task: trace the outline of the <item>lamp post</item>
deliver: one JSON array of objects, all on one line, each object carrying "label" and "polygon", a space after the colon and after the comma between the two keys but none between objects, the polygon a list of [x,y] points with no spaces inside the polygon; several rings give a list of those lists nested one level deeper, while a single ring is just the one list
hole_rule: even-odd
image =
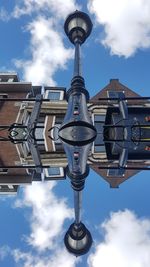
[{"label": "lamp post", "polygon": [[[67,174],[70,179],[74,194],[74,201],[75,221],[69,228],[64,238],[65,245],[69,252],[77,256],[82,255],[88,252],[92,244],[92,238],[90,233],[81,220],[82,189],[84,188],[85,180],[89,172],[89,167],[87,163],[88,156],[93,142],[97,134],[96,130],[92,123],[88,110],[87,105],[89,98],[89,94],[85,87],[84,77],[82,77],[81,56],[81,46],[86,40],[90,34],[92,29],[92,23],[87,13],[76,11],[69,15],[65,22],[64,28],[67,36],[75,48],[74,72],[70,88],[67,93],[68,108],[63,122],[58,133],[63,145],[68,159]],[[141,134],[142,129],[149,128],[149,122],[143,122],[139,124],[134,118],[134,111],[132,115],[130,108],[128,109],[127,100],[135,101],[140,100],[149,100],[150,97],[126,97],[122,92],[118,92],[114,97],[100,98],[99,101],[110,101],[117,100],[121,120],[115,122],[115,115],[112,121],[103,124],[103,141],[102,145],[112,145],[116,155],[119,152],[118,166],[116,163],[112,166],[100,164],[99,169],[108,170],[118,170],[118,174],[122,177],[124,170],[150,170],[150,167],[146,165],[142,166],[128,166],[127,163],[129,156],[129,151],[131,155],[140,143],[148,142],[150,138],[143,138],[144,134]],[[36,178],[36,174],[40,174],[44,168],[48,168],[51,166],[42,164],[37,142],[43,140],[43,138],[36,137],[35,130],[38,129],[38,121],[42,103],[50,100],[43,98],[41,94],[36,96],[33,94],[28,98],[0,98],[0,103],[12,101],[21,101],[30,102],[34,101],[34,106],[28,120],[25,124],[14,123],[11,125],[0,125],[0,132],[4,130],[8,130],[8,137],[0,136],[0,141],[12,142],[14,144],[27,142],[34,164],[18,166],[14,165],[5,166],[5,169],[27,169],[32,174],[32,178]],[[142,159],[143,155],[139,149],[139,154],[138,159]],[[107,161],[111,160],[109,150]],[[121,135],[119,131],[120,127],[123,130]],[[149,143],[148,144],[149,151]]]},{"label": "lamp post", "polygon": [[59,136],[64,145],[64,147],[68,160],[68,164],[67,173],[71,180],[73,188],[74,189],[79,191],[83,189],[85,177],[89,174],[87,163],[87,159],[92,143],[96,137],[96,130],[92,123],[87,107],[87,103],[89,99],[89,94],[85,87],[84,79],[81,73],[81,65],[80,48],[90,34],[92,27],[92,23],[89,17],[86,13],[80,11],[76,11],[67,17],[64,27],[66,33],[70,41],[74,44],[75,48],[74,74],[71,83],[71,88],[67,92],[67,96],[68,106],[66,114],[63,122],[59,130]]},{"label": "lamp post", "polygon": [[65,22],[64,27],[66,34],[71,42],[75,47],[74,74],[71,83],[71,87],[67,93],[68,108],[63,122],[59,130],[59,137],[63,143],[64,147],[68,160],[67,174],[71,181],[72,187],[74,191],[74,200],[75,218],[75,222],[71,225],[66,234],[64,240],[65,245],[69,252],[70,252],[77,256],[84,254],[88,252],[91,246],[92,242],[92,238],[90,233],[83,223],[81,221],[81,205],[82,191],[84,187],[85,179],[89,172],[89,168],[87,164],[87,159],[93,142],[96,137],[96,130],[92,123],[91,119],[88,112],[87,103],[89,99],[89,94],[85,87],[84,78],[82,77],[81,64],[81,59],[80,50],[81,46],[86,40],[90,34],[92,29],[92,23],[89,17],[86,13],[79,11],[75,11],[74,13],[70,14],[67,18]]}]

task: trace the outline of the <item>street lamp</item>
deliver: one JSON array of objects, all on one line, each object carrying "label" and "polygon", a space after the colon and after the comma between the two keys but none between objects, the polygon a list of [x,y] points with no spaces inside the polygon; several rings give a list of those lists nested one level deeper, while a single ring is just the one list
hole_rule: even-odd
[{"label": "street lamp", "polygon": [[64,25],[64,29],[70,41],[74,44],[75,48],[74,73],[73,78],[71,82],[71,88],[67,92],[67,96],[68,106],[66,114],[63,122],[59,130],[59,136],[64,146],[65,151],[68,159],[67,175],[71,180],[71,184],[74,191],[74,200],[75,218],[75,222],[71,225],[66,234],[64,240],[65,245],[69,252],[70,252],[77,256],[82,255],[88,252],[92,244],[92,238],[90,233],[83,223],[81,221],[81,205],[82,191],[84,187],[85,179],[88,175],[89,171],[89,166],[87,165],[87,161],[90,150],[92,146],[92,142],[95,140],[97,133],[95,128],[90,117],[87,106],[87,103],[89,99],[89,94],[85,87],[84,78],[82,77],[81,64],[80,48],[90,34],[92,29],[92,23],[88,15],[80,11],[76,11],[69,15],[66,20]]},{"label": "street lamp", "polygon": [[83,223],[81,223],[78,225],[77,226],[74,222],[69,228],[66,234],[64,240],[66,248],[70,251],[68,252],[70,252],[76,256],[84,255],[84,254],[88,252],[91,246],[92,242],[92,238],[90,233]]},{"label": "street lamp", "polygon": [[75,46],[74,74],[71,83],[71,88],[67,92],[66,97],[68,102],[68,106],[66,114],[63,122],[59,130],[59,136],[64,145],[64,147],[68,160],[68,176],[73,180],[71,181],[78,179],[79,177],[83,180],[88,174],[87,158],[91,147],[93,142],[96,137],[96,130],[93,124],[88,111],[87,104],[89,98],[89,94],[85,87],[84,79],[82,76],[81,68],[81,64],[80,47],[89,35],[92,29],[92,23],[88,15],[80,11],[76,11],[68,16],[65,22],[64,27],[65,31],[67,35],[71,41]]},{"label": "street lamp", "polygon": [[[64,120],[58,132],[59,137],[63,144],[68,161],[68,165],[66,169],[66,175],[70,178],[72,187],[74,192],[74,201],[75,221],[69,228],[64,238],[65,245],[69,252],[77,256],[82,255],[88,252],[92,244],[92,237],[89,231],[81,221],[81,213],[82,191],[84,189],[85,179],[88,175],[89,171],[89,167],[87,163],[88,156],[92,146],[92,142],[95,140],[97,133],[89,114],[87,106],[89,98],[89,94],[85,87],[84,77],[82,78],[80,49],[82,44],[86,41],[92,30],[92,23],[88,15],[80,11],[76,11],[67,17],[64,27],[66,34],[71,42],[75,47],[74,74],[71,82],[71,86],[66,95],[68,106]],[[150,110],[149,103],[144,100],[150,100],[150,97],[132,97],[128,97],[122,92],[113,92],[109,91],[113,97],[109,96],[105,98],[99,98],[99,102],[108,101],[112,103],[109,108],[109,102],[106,108],[107,112],[103,125],[102,142],[98,144],[106,146],[106,164],[100,158],[98,169],[119,171],[113,177],[123,177],[125,170],[150,170],[148,164],[143,161],[149,159],[149,131],[146,130],[150,128],[148,119]],[[42,126],[38,126],[42,103],[50,100],[46,99],[40,94],[35,94],[33,92],[25,98],[4,97],[3,94],[0,98],[0,109],[4,102],[15,101],[24,102],[28,104],[34,101],[34,106],[30,114],[24,122],[24,115],[21,123],[14,123],[10,125],[0,125],[0,131],[7,130],[7,136],[4,135],[0,136],[0,141],[5,142],[11,141],[14,145],[22,143],[21,151],[26,142],[29,152],[29,161],[28,165],[24,163],[20,153],[21,165],[3,165],[3,160],[0,167],[1,169],[27,169],[33,180],[41,179],[42,170],[51,167],[49,161],[46,166],[42,161],[38,145],[44,138],[39,133],[36,137],[36,130]],[[134,106],[130,107],[127,102],[131,100],[144,101],[144,105],[138,107]],[[142,160],[142,167],[132,165],[134,159]],[[132,160],[132,164],[128,166],[128,159]],[[34,164],[30,164],[30,154]],[[112,101],[117,101],[118,106],[114,102]],[[118,165],[115,163],[118,159]],[[143,153],[143,146],[145,149]]]},{"label": "street lamp", "polygon": [[77,41],[81,43],[80,44],[84,43],[86,39],[87,39],[90,34],[92,30],[92,23],[89,17],[86,13],[76,10],[76,11],[68,16],[65,22],[64,27],[66,34],[72,43],[75,44]]}]

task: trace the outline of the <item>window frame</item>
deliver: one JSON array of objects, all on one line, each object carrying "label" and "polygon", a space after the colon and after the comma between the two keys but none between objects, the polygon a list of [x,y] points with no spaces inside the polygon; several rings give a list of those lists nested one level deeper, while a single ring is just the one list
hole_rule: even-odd
[{"label": "window frame", "polygon": [[49,167],[50,168],[59,168],[60,172],[60,174],[50,175],[48,172],[48,168],[47,168],[43,170],[45,171],[44,172],[46,176],[46,178],[55,178],[64,177],[65,173],[64,175],[64,168],[62,167],[56,166],[53,166]]},{"label": "window frame", "polygon": [[[47,99],[49,99],[51,101],[58,101],[63,100],[64,96],[64,92],[65,91],[61,90],[56,89],[58,90],[51,89],[47,89],[44,94],[44,98]],[[60,95],[59,99],[52,99],[48,98],[49,93],[60,93]]]},{"label": "window frame", "polygon": [[[101,121],[102,123],[103,121],[104,120],[100,120],[96,119],[96,116],[106,117],[106,114],[105,113],[101,114],[99,113],[94,113],[93,116],[93,123],[95,127],[95,123],[97,123]],[[92,148],[92,153],[95,154],[99,154],[106,153],[105,149],[104,151],[97,151],[96,152],[95,147],[99,147],[99,145],[96,145],[94,140]],[[105,148],[105,145],[104,146]]]},{"label": "window frame", "polygon": [[[63,152],[64,151],[63,146],[63,145],[59,139],[57,140],[52,140],[53,151],[58,152],[56,151]],[[59,122],[57,122],[57,115],[56,116],[53,118],[52,127],[56,127],[55,126],[59,128],[60,127],[62,123]],[[62,147],[62,149],[58,150],[56,148],[57,145],[61,145]],[[62,121],[63,123],[63,115],[62,117]],[[52,134],[53,139],[54,137],[52,132]],[[58,115],[59,116],[61,117],[61,115]]]}]

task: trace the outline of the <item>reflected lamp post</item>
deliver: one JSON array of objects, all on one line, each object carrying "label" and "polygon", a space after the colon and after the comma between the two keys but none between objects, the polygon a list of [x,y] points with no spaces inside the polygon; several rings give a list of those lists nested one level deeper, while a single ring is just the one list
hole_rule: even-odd
[{"label": "reflected lamp post", "polygon": [[81,205],[82,191],[84,187],[85,179],[88,175],[89,171],[89,167],[87,164],[87,159],[93,142],[96,137],[96,130],[92,123],[88,110],[87,105],[89,98],[89,94],[85,87],[84,78],[82,77],[81,64],[81,59],[80,50],[81,46],[86,40],[90,34],[92,29],[92,23],[89,17],[86,13],[80,11],[76,11],[69,15],[66,20],[64,26],[65,32],[69,39],[73,44],[75,48],[74,73],[71,83],[71,88],[67,92],[67,96],[68,106],[66,114],[63,122],[59,130],[59,136],[64,146],[68,161],[67,171],[67,175],[71,180],[72,187],[74,191],[74,200],[75,218],[75,222],[71,225],[66,234],[64,239],[65,245],[69,252],[70,252],[77,256],[84,254],[88,252],[92,244],[92,238],[90,233],[83,223],[81,221]]},{"label": "reflected lamp post", "polygon": [[[89,99],[89,94],[86,89],[84,79],[82,75],[81,60],[81,54],[80,50],[82,45],[90,35],[92,28],[92,23],[89,17],[86,13],[80,11],[76,11],[67,17],[64,27],[67,36],[75,48],[74,72],[70,88],[67,92],[66,97],[68,102],[67,111],[61,126],[57,132],[57,136],[63,144],[65,152],[67,157],[68,165],[66,169],[66,174],[70,179],[74,195],[74,201],[75,221],[71,225],[65,235],[64,240],[65,245],[69,252],[77,256],[83,255],[88,252],[92,244],[92,237],[89,231],[82,222],[81,217],[82,193],[84,188],[85,180],[89,173],[89,166],[87,163],[88,158],[93,142],[99,135],[94,126],[90,117],[87,106]],[[149,103],[150,97],[146,97],[136,96],[130,97],[119,91],[108,91],[108,97],[102,97],[98,98],[99,102],[107,101],[107,110],[103,127],[102,137],[98,143],[106,148],[107,164],[100,161],[100,165],[97,169],[110,170],[115,170],[113,177],[119,177],[123,178],[126,170],[133,170],[137,171],[146,170],[150,170],[150,165],[133,166],[134,160],[150,160],[150,147],[149,143],[150,139],[150,126],[149,121],[150,107]],[[4,102],[15,101],[28,103],[33,102],[33,107],[30,114],[25,121],[18,123],[14,123],[10,125],[0,125],[0,132],[7,130],[7,136],[0,135],[0,141],[5,142],[10,142],[15,145],[20,144],[26,145],[31,155],[32,164],[21,163],[21,165],[4,165],[2,161],[0,168],[5,170],[14,169],[26,169],[34,181],[41,180],[43,170],[51,167],[49,161],[47,165],[43,164],[38,145],[43,139],[39,133],[36,137],[36,130],[42,127],[38,125],[42,104],[51,100],[45,98],[41,93],[35,94],[33,92],[25,98],[7,97],[5,94],[0,97],[0,108]],[[140,106],[132,106],[126,101],[140,101],[144,101],[144,105]],[[133,161],[128,163],[128,159]]]}]

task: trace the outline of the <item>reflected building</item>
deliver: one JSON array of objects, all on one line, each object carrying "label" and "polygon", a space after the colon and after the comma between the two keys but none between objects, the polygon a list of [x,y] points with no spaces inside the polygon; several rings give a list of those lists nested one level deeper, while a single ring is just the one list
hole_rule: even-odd
[{"label": "reflected building", "polygon": [[[54,135],[54,139],[57,134],[59,125],[61,124],[65,114],[67,104],[65,100],[65,88],[59,88],[34,86],[30,83],[20,82],[16,73],[0,73],[0,80],[0,142],[1,146],[0,151],[0,179],[1,193],[13,193],[17,191],[19,185],[24,184],[32,183],[32,181],[36,181],[56,179],[64,179],[65,175],[65,167],[67,163],[63,148],[61,143],[59,140],[53,140],[49,136],[50,134]],[[31,118],[31,114],[35,116],[34,123],[37,115],[39,117],[33,132],[35,142],[34,157],[31,151],[31,147],[27,139],[27,126]],[[38,114],[35,114],[36,105],[35,101],[27,101],[31,98],[36,98],[37,95],[43,95],[44,100],[49,99],[51,100],[38,106]],[[49,168],[38,169],[38,165],[42,166],[49,165]],[[19,101],[16,100],[12,101],[6,101],[8,98],[19,99]],[[37,166],[35,171],[29,166]],[[19,166],[23,167],[27,166],[27,168],[19,168]]]},{"label": "reflected building", "polygon": [[68,16],[65,22],[64,27],[65,32],[75,49],[74,68],[73,76],[69,91],[62,87],[38,86],[34,86],[30,83],[20,81],[16,73],[0,73],[0,194],[16,194],[20,185],[30,184],[34,181],[39,181],[63,180],[67,176],[71,179],[71,184],[74,194],[74,205],[75,219],[66,233],[64,240],[65,245],[69,252],[77,256],[83,255],[88,252],[92,244],[92,237],[90,232],[82,222],[81,218],[82,192],[84,188],[85,180],[89,173],[90,168],[94,170],[97,174],[109,183],[111,188],[116,188],[122,183],[143,169],[149,170],[150,160],[150,106],[149,97],[142,97],[138,95],[132,90],[123,85],[116,79],[112,79],[108,85],[91,98],[86,88],[81,68],[81,46],[89,36],[92,30],[92,23],[89,17],[86,13],[77,10]]},{"label": "reflected building", "polygon": [[[61,141],[58,134],[58,131],[64,119],[67,110],[66,89],[62,87],[47,87],[34,86],[30,83],[20,81],[16,73],[0,73],[0,80],[0,154],[0,194],[8,193],[12,194],[16,193],[20,185],[24,185],[32,183],[32,181],[41,181],[60,180],[65,179],[66,175],[67,158]],[[149,154],[150,148],[149,144],[150,136],[150,116],[150,101],[141,98],[135,101],[134,98],[141,97],[132,90],[121,84],[118,79],[112,79],[108,85],[91,98],[88,104],[88,110],[93,123],[97,131],[97,136],[93,144],[88,157],[88,165],[105,180],[109,183],[111,188],[117,188],[120,184],[140,171],[131,167],[144,167],[150,165]],[[115,98],[119,98],[123,101],[118,102]],[[129,98],[129,100],[123,100],[123,98]],[[124,169],[127,166],[132,169]],[[7,100],[11,98],[11,102]],[[28,135],[30,132],[30,139]]]}]

